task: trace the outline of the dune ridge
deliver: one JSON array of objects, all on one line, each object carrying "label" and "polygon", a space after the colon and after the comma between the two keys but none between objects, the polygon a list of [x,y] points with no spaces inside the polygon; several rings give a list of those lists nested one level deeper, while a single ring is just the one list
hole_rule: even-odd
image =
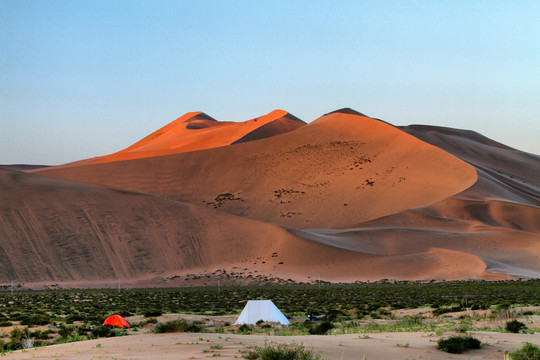
[{"label": "dune ridge", "polygon": [[306,124],[302,120],[283,110],[274,110],[266,115],[243,122],[219,121],[200,111],[187,113],[130,146],[113,154],[92,158],[63,165],[59,167],[69,167],[152,157],[202,150],[231,145],[237,142],[246,142],[291,131]]}]

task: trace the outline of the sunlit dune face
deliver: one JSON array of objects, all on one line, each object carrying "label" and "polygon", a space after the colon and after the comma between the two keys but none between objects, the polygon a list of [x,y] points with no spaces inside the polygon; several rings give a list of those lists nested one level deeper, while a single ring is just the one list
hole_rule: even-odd
[{"label": "sunlit dune face", "polygon": [[[291,131],[306,124],[283,110],[274,110],[269,114],[243,122],[218,121],[201,112],[191,112],[184,115],[129,147],[116,153],[75,163],[73,165],[102,163],[174,154],[208,149],[230,145],[234,143],[256,140],[263,137],[272,136]],[[264,128],[273,123],[271,129]],[[260,129],[261,131],[253,133]]]}]

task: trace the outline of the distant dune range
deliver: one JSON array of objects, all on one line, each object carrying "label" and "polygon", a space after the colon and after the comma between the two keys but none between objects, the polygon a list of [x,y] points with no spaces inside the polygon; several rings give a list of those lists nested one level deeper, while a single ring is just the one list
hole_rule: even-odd
[{"label": "distant dune range", "polygon": [[9,167],[0,171],[0,282],[15,281],[30,283],[81,283],[86,285],[120,278],[141,285],[172,284],[170,279],[187,279],[191,273],[213,278],[220,273],[241,281],[275,278],[309,281],[319,277],[331,281],[394,279],[438,279],[540,277],[540,156],[514,150],[471,131],[416,125],[398,128],[347,108],[324,115],[308,125],[282,109],[243,123],[219,122],[200,112],[186,114],[124,150],[112,154],[58,166],[16,171]]}]

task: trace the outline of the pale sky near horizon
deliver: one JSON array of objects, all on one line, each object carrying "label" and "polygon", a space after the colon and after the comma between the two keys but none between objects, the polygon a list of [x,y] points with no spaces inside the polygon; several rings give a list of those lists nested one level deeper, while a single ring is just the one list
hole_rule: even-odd
[{"label": "pale sky near horizon", "polygon": [[202,111],[219,120],[244,121],[281,108],[308,122],[337,108],[348,107],[396,125],[424,124],[474,130],[492,139],[524,151],[540,155],[540,1],[260,1],[164,1],[0,0],[0,164],[59,164],[111,153],[123,149],[187,112]]}]

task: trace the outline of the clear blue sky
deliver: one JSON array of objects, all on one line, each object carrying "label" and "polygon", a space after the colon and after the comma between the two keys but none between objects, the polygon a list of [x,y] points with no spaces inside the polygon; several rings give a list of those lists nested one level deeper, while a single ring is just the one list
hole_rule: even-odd
[{"label": "clear blue sky", "polygon": [[0,0],[0,163],[59,164],[118,151],[187,112],[201,110],[219,120],[244,121],[281,108],[308,122],[326,113],[342,107],[349,107],[397,125],[426,124],[475,130],[495,140],[540,155],[540,1],[307,1],[294,0],[278,1],[136,1],[94,0],[46,1]]}]

